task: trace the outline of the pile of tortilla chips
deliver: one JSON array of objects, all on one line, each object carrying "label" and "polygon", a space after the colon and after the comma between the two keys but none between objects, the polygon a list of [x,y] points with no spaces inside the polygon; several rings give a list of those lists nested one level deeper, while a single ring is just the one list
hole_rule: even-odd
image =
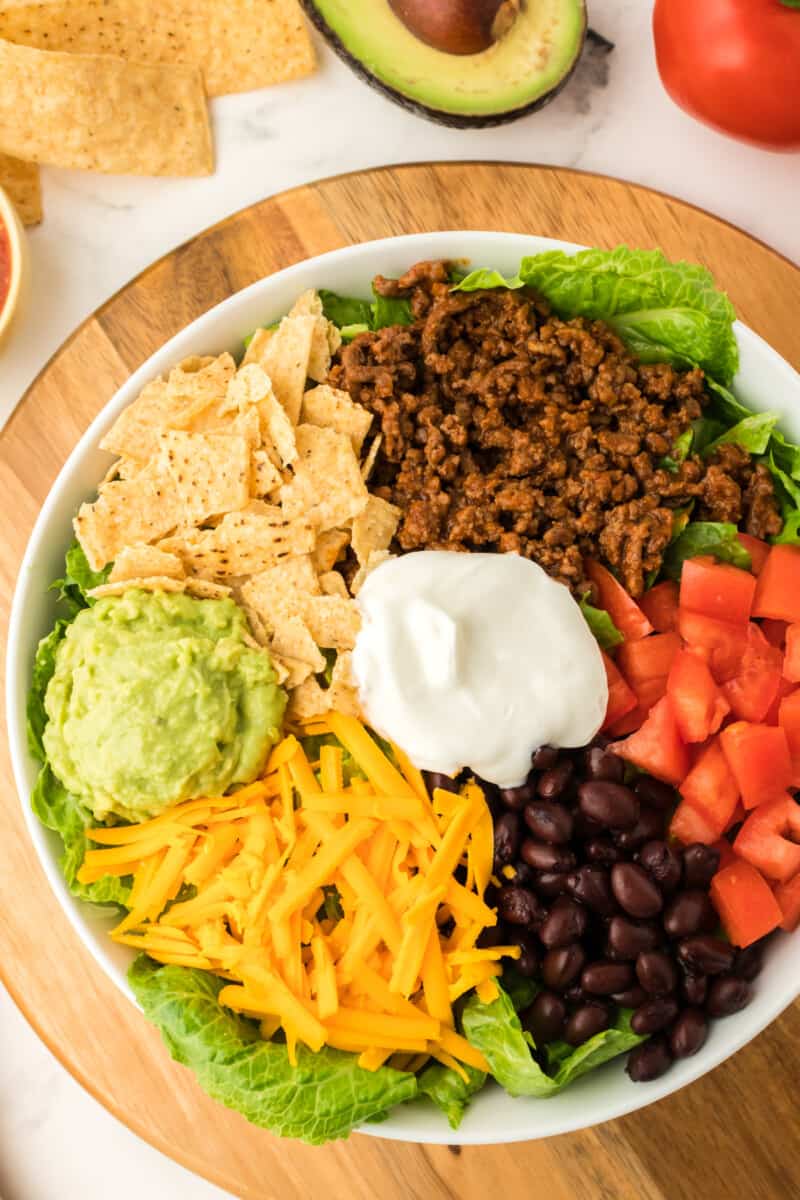
[{"label": "pile of tortilla chips", "polygon": [[[108,582],[92,590],[93,597],[115,595],[131,588],[186,592],[204,598],[232,597],[246,609],[255,641],[269,649],[281,681],[290,692],[289,718],[299,720],[331,710],[358,713],[349,658],[359,629],[359,611],[352,597],[369,571],[388,557],[400,510],[369,492],[366,481],[378,448],[379,434],[364,453],[372,416],[346,393],[323,383],[341,335],[324,316],[318,294],[308,291],[276,328],[257,331],[238,370],[232,355],[188,359],[147,385],[106,434],[100,446],[119,456],[91,504],[83,504],[74,522],[75,532],[94,571],[113,563]],[[350,551],[351,590],[337,566]],[[332,652],[336,652],[329,687],[324,683]]]},{"label": "pile of tortilla chips", "polygon": [[145,175],[203,175],[213,171],[213,153],[206,97],[258,88],[310,74],[315,68],[314,50],[296,0],[0,0],[0,186],[6,187],[27,224],[42,218],[37,168],[40,163],[114,173]]}]

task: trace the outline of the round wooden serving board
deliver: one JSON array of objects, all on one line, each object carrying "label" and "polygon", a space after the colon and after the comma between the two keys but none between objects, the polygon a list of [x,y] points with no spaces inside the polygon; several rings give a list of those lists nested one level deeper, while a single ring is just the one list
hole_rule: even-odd
[{"label": "round wooden serving board", "polygon": [[[83,949],[56,904],[27,837],[5,747],[0,796],[0,964],[6,985],[43,1040],[84,1087],[131,1129],[182,1164],[247,1200],[303,1200],[323,1194],[331,1200],[483,1199],[494,1193],[520,1200],[541,1189],[548,1200],[724,1200],[742,1197],[775,1200],[800,1195],[797,1070],[800,1059],[800,1005],[795,1006],[745,1049],[704,1079],[654,1107],[586,1132],[508,1147],[427,1147],[360,1137],[319,1149],[279,1141],[204,1097],[187,1070],[172,1063],[158,1035],[108,981]],[[0,511],[5,515],[0,558],[0,603],[5,624],[17,570],[32,524],[57,472],[86,426],[130,373],[173,334],[231,293],[291,263],[347,244],[396,234],[456,228],[528,232],[609,248],[622,241],[706,264],[729,294],[742,318],[799,368],[798,315],[800,270],[768,248],[705,212],[643,188],[584,173],[520,165],[460,163],[389,168],[327,180],[265,200],[210,229],[148,269],[88,320],[47,365],[0,438]]]}]

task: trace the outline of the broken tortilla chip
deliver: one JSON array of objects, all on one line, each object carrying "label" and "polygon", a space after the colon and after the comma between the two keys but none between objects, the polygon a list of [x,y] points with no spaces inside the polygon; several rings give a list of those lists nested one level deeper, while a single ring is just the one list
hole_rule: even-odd
[{"label": "broken tortilla chip", "polygon": [[250,499],[250,449],[244,437],[224,434],[198,434],[179,431],[165,431],[158,436],[159,451],[155,460],[162,475],[169,478],[173,500],[180,506],[184,522],[199,524],[213,515],[234,512],[245,507]]},{"label": "broken tortilla chip", "polygon": [[301,421],[317,426],[331,428],[349,437],[356,455],[360,455],[364,440],[373,421],[373,415],[362,406],[354,402],[347,392],[332,387],[326,384],[322,384],[305,392],[301,409]]},{"label": "broken tortilla chip", "polygon": [[116,557],[108,582],[113,583],[156,576],[169,577],[178,580],[185,578],[185,572],[182,561],[177,555],[164,551],[152,546],[139,545],[126,547]]},{"label": "broken tortilla chip", "polygon": [[316,643],[321,647],[342,650],[352,650],[361,624],[359,609],[352,599],[329,595],[306,597],[302,609],[305,621]]},{"label": "broken tortilla chip", "polygon": [[286,711],[286,722],[302,722],[314,716],[323,714],[331,710],[331,688],[323,689],[315,678],[311,677],[307,679],[291,691]]},{"label": "broken tortilla chip", "polygon": [[352,655],[350,651],[340,651],[337,655],[333,669],[329,691],[330,708],[345,715],[360,716],[362,711],[357,690],[355,678],[352,671]]},{"label": "broken tortilla chip", "polygon": [[124,579],[106,583],[89,590],[86,594],[93,599],[101,599],[120,595],[131,590],[158,591],[179,593],[187,590],[186,580],[173,578],[168,576],[151,576],[149,577]]},{"label": "broken tortilla chip", "polygon": [[0,185],[9,196],[23,224],[29,226],[39,223],[42,219],[42,207],[41,184],[39,167],[34,163],[25,162],[15,157],[0,153]]},{"label": "broken tortilla chip", "polygon": [[361,474],[364,481],[367,482],[371,476],[382,441],[383,433],[378,433],[373,440],[366,457],[363,461],[361,467]]},{"label": "broken tortilla chip", "polygon": [[350,586],[352,595],[356,596],[367,577],[373,570],[384,562],[395,557],[386,550],[376,550],[371,553],[366,563],[358,568],[352,579]]},{"label": "broken tortilla chip", "polygon": [[316,543],[313,553],[314,564],[320,574],[331,571],[337,562],[343,555],[350,542],[350,531],[340,529],[330,529],[319,534]]},{"label": "broken tortilla chip", "polygon": [[280,681],[286,688],[290,690],[298,687],[313,674],[311,665],[300,660],[281,656],[273,650],[271,656],[273,665],[282,677]]},{"label": "broken tortilla chip", "polygon": [[[307,378],[316,318],[312,316],[284,317],[278,327],[266,343],[257,360],[271,381],[275,395],[287,414],[292,425],[297,425]],[[253,349],[255,338],[249,349]]]},{"label": "broken tortilla chip", "polygon": [[165,536],[175,527],[180,519],[181,507],[169,490],[163,475],[152,462],[132,480],[118,480],[103,485],[95,502],[82,505],[73,521],[75,533],[83,548],[92,570],[99,571],[126,547],[154,541]]},{"label": "broken tortilla chip", "polygon": [[370,495],[364,508],[353,520],[351,543],[360,566],[366,565],[374,552],[388,550],[397,528],[401,515],[400,509],[378,496]]},{"label": "broken tortilla chip", "polygon": [[294,478],[282,487],[280,494],[281,503],[287,517],[304,516],[321,532],[343,525],[362,511],[367,502],[368,494],[349,438],[330,429],[305,424],[297,427],[296,435],[298,459],[294,466]]},{"label": "broken tortilla chip", "polygon": [[320,383],[326,379],[330,368],[332,357],[340,347],[342,339],[338,328],[324,316],[322,302],[316,290],[310,288],[298,298],[289,313],[290,317],[305,315],[314,316],[315,323],[308,368],[308,377]]},{"label": "broken tortilla chip", "polygon": [[319,584],[324,595],[339,596],[349,599],[349,594],[346,583],[343,576],[337,571],[333,570],[319,574]]},{"label": "broken tortilla chip", "polygon": [[215,528],[204,530],[190,530],[162,542],[159,548],[177,554],[191,572],[205,578],[220,578],[255,575],[275,566],[283,559],[295,555],[309,554],[314,544],[314,532],[304,521],[288,522],[278,507],[264,506],[269,508],[269,513],[249,512],[234,512],[227,514]]}]

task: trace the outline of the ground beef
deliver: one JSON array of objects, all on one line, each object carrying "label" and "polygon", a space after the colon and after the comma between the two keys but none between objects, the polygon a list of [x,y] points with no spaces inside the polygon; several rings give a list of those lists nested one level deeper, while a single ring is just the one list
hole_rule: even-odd
[{"label": "ground beef", "polygon": [[374,413],[382,438],[371,487],[403,510],[396,540],[401,551],[421,549],[516,551],[532,559],[579,594],[591,589],[582,566],[586,556],[598,557],[612,567],[632,595],[642,595],[648,576],[659,569],[672,533],[674,511],[694,502],[694,514],[704,520],[732,521],[760,537],[780,531],[781,523],[769,473],[739,447],[724,445],[706,461],[693,455],[672,470],[660,464],[708,401],[701,370],[678,371],[666,364],[643,364],[634,359],[606,323],[581,319],[562,321],[528,291],[451,292],[447,263],[418,263],[399,280],[375,279],[376,291],[384,296],[409,298],[415,323],[363,334],[341,350],[330,379]]}]

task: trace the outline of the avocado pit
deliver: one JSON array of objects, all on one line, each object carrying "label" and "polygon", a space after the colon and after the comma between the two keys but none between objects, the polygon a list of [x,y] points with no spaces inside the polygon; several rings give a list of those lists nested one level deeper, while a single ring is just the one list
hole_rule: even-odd
[{"label": "avocado pit", "polygon": [[391,9],[413,35],[426,44],[446,54],[468,56],[486,51],[509,30],[519,12],[520,0],[389,0]]}]

